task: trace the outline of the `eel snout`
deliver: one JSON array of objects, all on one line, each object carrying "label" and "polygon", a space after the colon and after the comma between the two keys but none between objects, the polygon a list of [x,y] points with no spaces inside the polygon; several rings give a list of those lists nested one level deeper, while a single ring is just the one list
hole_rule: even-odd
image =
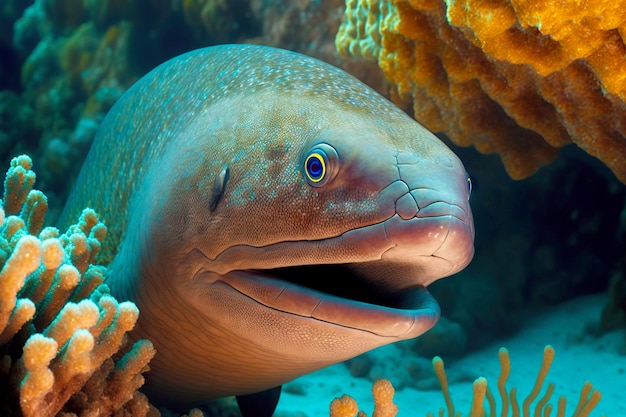
[{"label": "eel snout", "polygon": [[391,247],[382,254],[381,258],[386,261],[412,265],[414,270],[419,271],[419,284],[426,285],[437,279],[451,275],[463,269],[472,259],[474,252],[474,226],[469,200],[470,186],[468,177],[457,159],[445,156],[441,156],[432,163],[428,164],[418,157],[408,152],[401,152],[397,158],[398,178],[382,190],[379,196],[379,201],[388,201],[394,204],[395,213],[383,222],[386,237],[389,241]]}]

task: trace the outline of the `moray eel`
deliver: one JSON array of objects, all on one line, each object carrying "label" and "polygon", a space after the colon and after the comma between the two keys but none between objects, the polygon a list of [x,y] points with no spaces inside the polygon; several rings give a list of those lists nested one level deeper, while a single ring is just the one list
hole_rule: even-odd
[{"label": "moray eel", "polygon": [[263,46],[227,45],[196,50],[163,63],[131,87],[114,106],[101,125],[60,221],[66,225],[85,205],[95,208],[108,226],[110,268],[107,282],[114,297],[135,301],[141,312],[131,337],[151,339],[158,353],[151,362],[144,389],[153,402],[186,407],[211,398],[237,395],[244,415],[271,416],[283,382],[389,343],[418,336],[435,325],[440,309],[425,287],[433,281],[460,271],[472,259],[474,231],[469,199],[468,178],[462,163],[444,143],[377,93],[340,69],[299,54]]}]

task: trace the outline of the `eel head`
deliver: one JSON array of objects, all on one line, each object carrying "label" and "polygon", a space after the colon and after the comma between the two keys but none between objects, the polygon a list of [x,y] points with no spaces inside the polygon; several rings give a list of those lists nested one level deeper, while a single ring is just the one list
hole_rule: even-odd
[{"label": "eel head", "polygon": [[[472,258],[474,230],[470,206],[467,174],[458,158],[431,133],[403,114],[381,128],[356,113],[352,119],[362,118],[363,128],[347,127],[331,109],[321,125],[312,122],[320,115],[308,114],[305,108],[296,116],[297,102],[275,108],[250,110],[245,120],[224,119],[222,128],[190,127],[190,142],[196,143],[198,136],[244,137],[252,132],[263,132],[244,145],[211,150],[214,162],[191,160],[197,153],[182,151],[175,163],[199,168],[179,176],[175,186],[163,191],[158,207],[172,207],[159,217],[159,229],[151,231],[152,252],[141,258],[162,260],[149,271],[160,271],[148,279],[157,290],[134,299],[164,300],[160,307],[146,305],[146,317],[167,309],[167,317],[139,319],[139,333],[155,342],[158,353],[147,381],[159,393],[188,399],[248,394],[270,389],[298,376],[389,343],[418,336],[433,326],[439,317],[439,307],[425,287],[433,281],[463,269]],[[264,120],[264,128],[250,125],[250,120],[263,120],[253,113],[272,114],[279,120]],[[172,375],[179,373],[188,383],[183,392]],[[181,351],[192,360],[180,360]],[[169,378],[157,377],[166,372]],[[286,129],[284,119],[291,121]]]}]

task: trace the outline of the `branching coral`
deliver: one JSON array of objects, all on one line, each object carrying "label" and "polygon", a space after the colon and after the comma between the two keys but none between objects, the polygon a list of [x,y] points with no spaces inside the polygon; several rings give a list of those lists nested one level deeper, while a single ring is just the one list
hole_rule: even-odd
[{"label": "branching coral", "polygon": [[[549,416],[554,408],[549,402],[555,387],[554,383],[549,383],[543,396],[536,402],[532,411],[531,406],[538,396],[554,358],[554,349],[549,345],[544,348],[543,360],[534,385],[529,395],[523,400],[521,409],[517,397],[517,389],[513,388],[508,392],[506,385],[510,372],[510,358],[507,350],[503,347],[499,351],[499,356],[501,367],[501,372],[498,380],[497,387],[501,402],[501,411],[497,414],[504,417],[509,416],[509,409],[513,417],[538,415]],[[395,417],[397,410],[393,404],[393,389],[389,381],[382,379],[375,382],[372,389],[374,396],[375,406],[373,417]],[[487,415],[484,406],[486,398],[490,411],[489,415],[496,415],[496,402],[485,378],[481,377],[474,381],[473,388],[474,393],[469,417],[482,417]],[[576,408],[571,417],[587,417],[601,399],[601,393],[597,390],[593,390],[592,384],[587,381],[583,386]],[[434,357],[433,362],[433,367],[440,384],[446,405],[448,417],[460,417],[461,413],[456,411],[449,389],[443,361],[440,357]],[[354,417],[357,413],[358,407],[355,400],[347,395],[332,400],[330,407],[330,417]],[[565,417],[566,398],[561,396],[558,400],[557,411],[557,417]],[[438,413],[440,417],[444,416],[445,411],[442,407]],[[357,417],[366,417],[365,412],[359,411]],[[427,413],[427,417],[434,417],[434,413]]]},{"label": "branching coral", "polygon": [[480,152],[500,154],[506,169],[513,178],[524,178],[555,158],[558,148],[572,142],[604,162],[622,182],[626,182],[626,79],[623,69],[626,64],[623,26],[626,22],[625,2],[561,2],[556,4],[523,0],[463,1],[347,0],[344,21],[336,37],[336,47],[341,54],[375,59],[395,88],[392,93],[396,101],[412,100],[415,118],[432,130],[445,132],[455,143],[464,146],[474,145]]},{"label": "branching coral", "polygon": [[125,335],[135,324],[138,314],[136,306],[129,302],[118,303],[109,293],[103,282],[104,268],[94,264],[107,230],[92,210],[85,210],[77,224],[72,226],[62,235],[54,228],[42,226],[47,206],[44,194],[32,189],[35,179],[30,158],[24,155],[13,159],[6,177],[3,205],[0,209],[0,385],[3,398],[2,415],[45,416],[61,415],[118,416],[128,415],[141,416],[158,413],[137,390],[143,383],[142,373],[155,352],[150,342],[142,340],[131,345],[125,341]]}]

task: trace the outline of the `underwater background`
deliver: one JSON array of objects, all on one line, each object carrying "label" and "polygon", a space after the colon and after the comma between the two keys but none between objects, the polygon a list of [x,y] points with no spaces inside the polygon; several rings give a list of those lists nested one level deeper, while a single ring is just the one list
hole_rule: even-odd
[{"label": "underwater background", "polygon": [[[469,70],[465,78],[449,64],[433,69],[420,87],[411,90],[382,61],[383,52],[391,49],[409,20],[390,29],[381,26],[374,52],[360,53],[361,59],[338,53],[335,39],[347,8],[359,8],[357,1],[191,0],[0,0],[0,166],[8,168],[13,157],[26,153],[32,158],[38,186],[49,197],[46,224],[54,225],[104,115],[131,84],[161,62],[192,49],[224,43],[256,43],[302,52],[343,68],[395,102],[436,133],[459,155],[473,181],[471,202],[476,226],[476,255],[466,270],[429,286],[442,308],[442,319],[433,330],[415,340],[397,343],[286,385],[276,416],[328,416],[330,400],[344,393],[352,394],[369,414],[372,408],[369,387],[377,378],[388,378],[394,384],[401,417],[423,415],[444,405],[429,359],[441,355],[464,413],[469,407],[472,381],[485,373],[489,380],[498,379],[497,345],[510,348],[513,382],[525,390],[532,386],[545,344],[555,345],[556,357],[548,380],[556,381],[555,397],[564,393],[573,404],[585,379],[605,394],[592,415],[626,416],[626,187],[626,154],[624,86],[592,65],[602,57],[610,73],[612,59],[591,48],[584,57],[571,57],[557,69],[527,56],[538,53],[550,63],[565,59],[540,50],[527,38],[517,46],[527,55],[507,56],[466,34],[471,30],[478,34],[482,2],[463,2],[476,13],[463,24],[456,22],[452,2],[387,2],[398,9],[398,19],[408,16],[431,29],[432,45],[442,42],[476,62],[479,51],[488,57],[479,73],[495,72],[517,94],[514,109],[504,97],[512,91],[499,90]],[[559,78],[564,93],[578,99],[575,121],[549,90],[559,72],[585,75]],[[607,45],[617,33],[624,57],[623,33],[626,17],[611,8],[615,22],[596,37]],[[477,124],[465,123],[437,108],[448,100],[470,108]],[[488,102],[452,86],[442,93],[435,81],[446,76],[460,85],[480,78],[471,86],[490,98]],[[579,6],[579,18],[563,15],[562,21],[573,21],[597,29],[590,21],[601,13],[592,6]],[[545,127],[533,131],[533,116],[523,112],[529,109],[546,115]],[[376,20],[383,21],[390,6],[366,1],[365,13],[386,10]],[[450,51],[431,47],[422,53],[443,63]],[[596,38],[575,39],[544,35],[561,42],[595,44]],[[426,93],[438,97],[427,110],[416,106]],[[227,401],[223,411],[205,411],[205,415],[236,415]],[[500,12],[515,2],[501,0],[489,6]],[[626,64],[612,69],[624,83]],[[576,120],[594,121],[582,134]],[[454,37],[463,35],[472,38],[467,47]],[[607,138],[602,126],[616,126]],[[513,21],[515,31],[529,26]],[[438,123],[426,119],[437,112]],[[438,11],[448,17],[438,23]],[[418,42],[413,58],[423,49]],[[559,13],[547,14],[559,21]],[[551,102],[551,112],[544,109]]]}]

